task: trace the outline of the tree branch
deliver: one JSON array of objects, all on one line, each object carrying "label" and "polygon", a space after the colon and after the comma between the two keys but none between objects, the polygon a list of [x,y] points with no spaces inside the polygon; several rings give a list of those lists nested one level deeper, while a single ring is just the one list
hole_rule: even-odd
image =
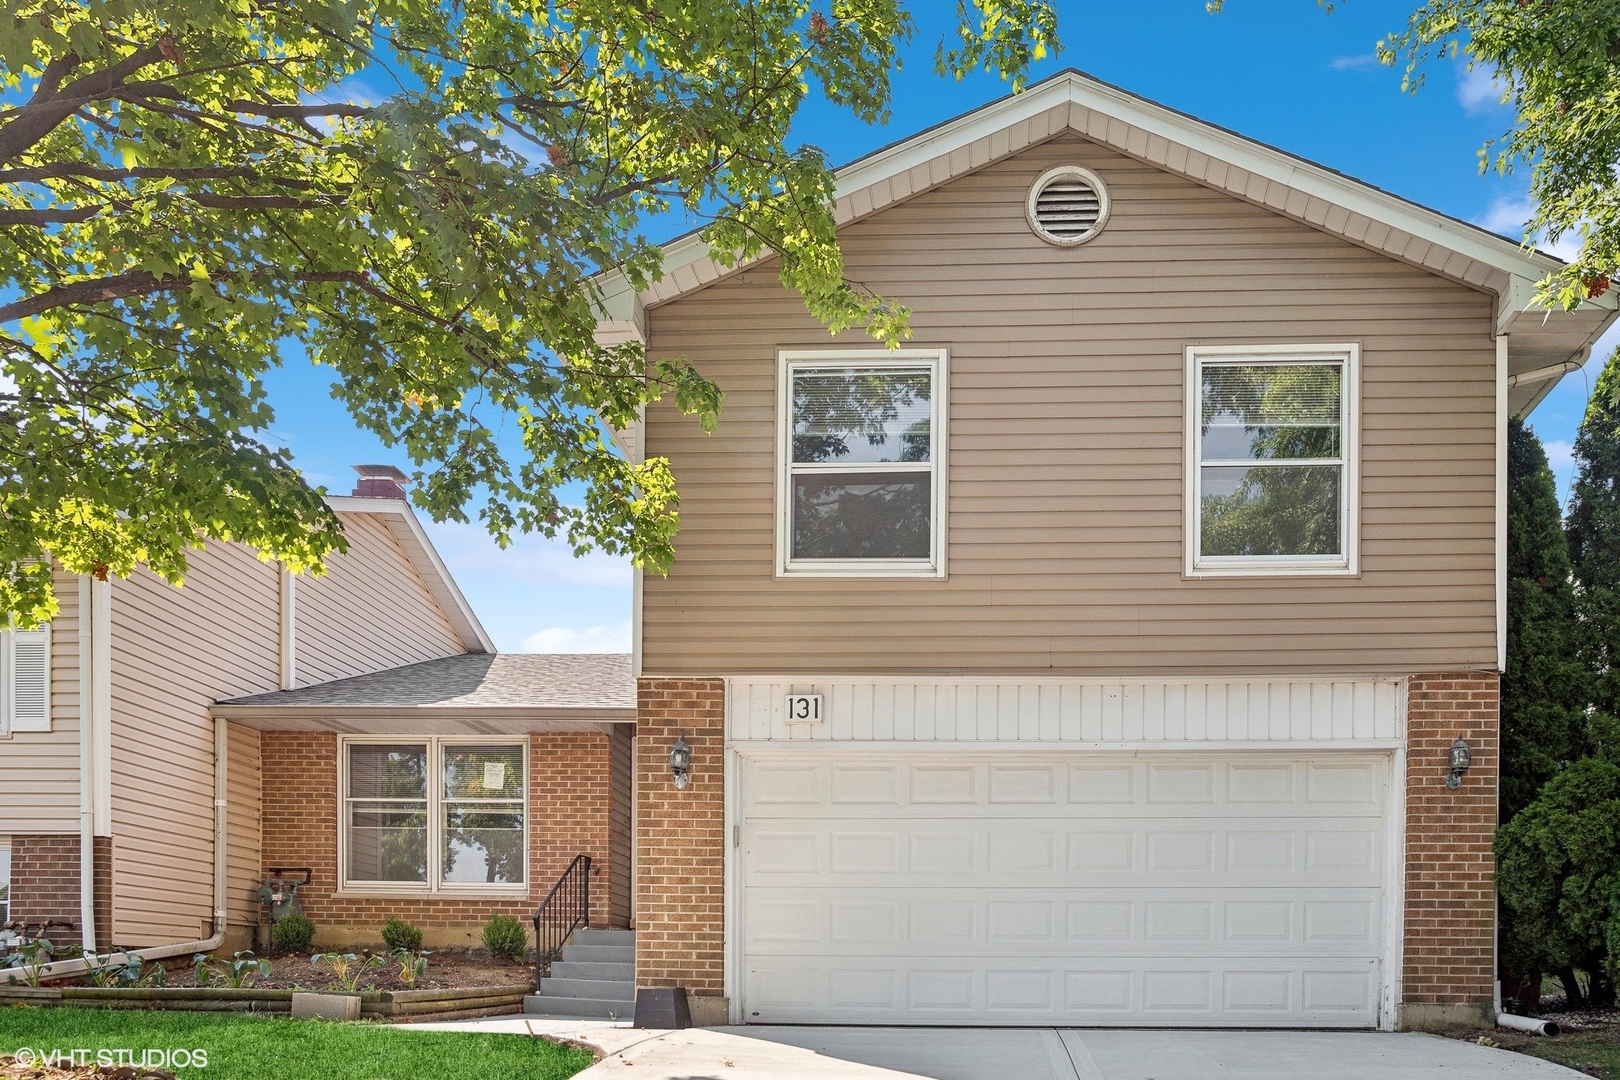
[{"label": "tree branch", "polygon": [[[88,305],[187,288],[197,280],[185,275],[167,275],[160,277],[146,271],[133,271],[124,274],[55,286],[37,294],[0,306],[0,323],[29,317],[64,306]],[[337,271],[279,274],[260,271],[249,275],[258,278],[282,278],[304,283],[342,282],[354,284],[386,301],[408,309],[414,306],[390,296],[369,283],[369,275],[362,271]]]},{"label": "tree branch", "polygon": [[54,224],[66,224],[83,222],[97,215],[105,207],[101,205],[87,207],[52,209],[18,210],[0,209],[0,226],[22,226],[47,227]]},{"label": "tree branch", "polygon": [[[13,161],[35,145],[86,103],[111,97],[126,80],[139,71],[178,52],[172,36],[165,35],[158,42],[138,49],[108,68],[81,77],[59,87],[43,78],[29,102],[15,111],[0,130],[0,163]],[[77,65],[77,57],[70,66],[65,61],[54,78],[57,83]],[[47,67],[47,74],[58,64],[54,59]]]}]

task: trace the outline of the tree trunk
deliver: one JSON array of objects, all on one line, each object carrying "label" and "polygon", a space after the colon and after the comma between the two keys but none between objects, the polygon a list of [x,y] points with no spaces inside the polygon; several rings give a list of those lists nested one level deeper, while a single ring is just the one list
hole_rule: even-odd
[{"label": "tree trunk", "polygon": [[1577,1009],[1586,1007],[1586,1001],[1573,968],[1566,967],[1557,970],[1556,974],[1565,989],[1566,1007],[1572,1009]]}]

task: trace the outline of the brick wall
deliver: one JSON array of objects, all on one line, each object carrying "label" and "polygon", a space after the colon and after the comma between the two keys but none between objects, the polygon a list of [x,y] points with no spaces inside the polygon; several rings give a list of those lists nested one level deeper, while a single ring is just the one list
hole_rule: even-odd
[{"label": "brick wall", "polygon": [[54,928],[49,935],[54,943],[79,943],[81,939],[78,929],[81,923],[80,906],[79,837],[75,835],[14,835],[11,839],[10,920],[29,924],[42,924],[49,920],[64,920],[73,923],[74,930],[69,933]]},{"label": "brick wall", "polygon": [[305,911],[318,927],[317,943],[368,943],[380,940],[380,925],[392,915],[422,926],[427,940],[438,945],[477,944],[484,921],[497,910],[528,922],[561,872],[580,852],[592,856],[591,902],[593,926],[608,927],[613,868],[610,825],[610,737],[596,732],[530,735],[529,895],[521,899],[479,899],[389,898],[337,895],[338,741],[332,733],[264,732],[261,744],[263,787],[262,834],[263,866],[312,867],[312,883],[298,893]]},{"label": "brick wall", "polygon": [[[1492,673],[1417,674],[1409,679],[1408,722],[1405,922],[1402,1027],[1429,1027],[1482,1022],[1489,1026],[1494,980],[1495,887],[1492,843],[1497,816],[1499,678]],[[1472,749],[1472,764],[1458,791],[1444,785],[1450,746],[1460,736]]]},{"label": "brick wall", "polygon": [[[639,682],[638,700],[636,898],[637,948],[637,986],[684,986],[690,995],[718,997],[723,994],[724,847],[723,732],[725,685],[722,679],[643,678]],[[691,785],[683,791],[674,787],[668,765],[670,747],[682,735],[692,747]]]}]

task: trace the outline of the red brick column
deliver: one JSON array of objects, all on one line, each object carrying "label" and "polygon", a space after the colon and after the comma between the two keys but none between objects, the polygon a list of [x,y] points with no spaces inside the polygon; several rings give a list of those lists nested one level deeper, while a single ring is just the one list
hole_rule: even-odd
[{"label": "red brick column", "polygon": [[[1499,677],[1494,674],[1444,673],[1411,676],[1408,693],[1406,862],[1403,993],[1398,1022],[1403,1029],[1492,1024],[1496,900],[1492,844],[1497,817]],[[1472,766],[1455,792],[1444,785],[1450,746],[1460,736],[1472,750]]]},{"label": "red brick column", "polygon": [[[725,682],[717,678],[641,678],[638,697],[636,899],[637,947],[636,983],[638,987],[683,986],[694,999],[712,999],[693,1005],[695,1023],[725,1023],[720,999],[723,994],[724,896],[724,783],[723,774]],[[692,749],[691,784],[683,791],[674,786],[667,758],[676,738],[683,736]]]},{"label": "red brick column", "polygon": [[79,861],[80,841],[77,835],[18,835],[11,838],[10,920],[30,924],[42,924],[52,919],[72,922],[73,931],[52,928],[48,937],[56,944],[81,942],[80,868]]},{"label": "red brick column", "polygon": [[305,912],[316,924],[318,945],[371,944],[380,941],[381,926],[392,915],[420,925],[429,945],[478,945],[484,921],[494,912],[509,914],[528,924],[540,902],[577,854],[592,856],[591,925],[609,926],[613,868],[611,828],[611,752],[609,736],[592,731],[529,736],[529,892],[524,898],[440,899],[427,896],[395,898],[338,893],[337,843],[341,812],[338,803],[338,741],[332,733],[264,732],[261,743],[263,796],[262,825],[262,866],[312,867],[312,882],[298,893]]}]

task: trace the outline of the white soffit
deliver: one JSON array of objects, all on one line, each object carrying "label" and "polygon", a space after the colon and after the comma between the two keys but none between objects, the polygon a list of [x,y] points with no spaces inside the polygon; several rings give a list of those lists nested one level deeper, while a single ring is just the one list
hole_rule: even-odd
[{"label": "white soffit", "polygon": [[413,510],[404,500],[348,496],[327,496],[326,503],[339,514],[360,513],[380,515],[450,624],[464,650],[471,653],[495,653],[494,645],[423,529]]},{"label": "white soffit", "polygon": [[[1554,363],[1577,359],[1617,316],[1613,291],[1573,312],[1546,312],[1530,303],[1535,283],[1564,264],[1551,256],[1383,191],[1345,175],[1145,99],[1072,69],[873,153],[836,171],[837,220],[844,225],[1068,131],[1160,168],[1298,220],[1362,246],[1498,296],[1498,332],[1510,334],[1510,369],[1515,372],[1541,371]],[[638,294],[617,270],[600,275],[598,340],[606,344],[645,339],[645,310],[706,286],[748,264],[726,269],[712,257],[708,246],[693,232],[664,246],[664,277]],[[1540,399],[1559,376],[1515,387],[1514,406]]]}]

